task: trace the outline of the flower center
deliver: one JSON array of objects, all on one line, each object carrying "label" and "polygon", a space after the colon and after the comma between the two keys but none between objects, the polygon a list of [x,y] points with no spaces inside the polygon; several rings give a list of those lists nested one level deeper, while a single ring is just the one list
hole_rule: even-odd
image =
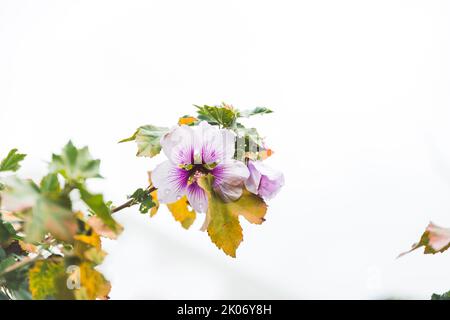
[{"label": "flower center", "polygon": [[217,165],[216,163],[211,163],[207,164],[204,163],[200,164],[195,164],[181,165],[180,167],[185,170],[188,171],[189,176],[188,183],[190,184],[195,182],[201,177],[210,173]]}]

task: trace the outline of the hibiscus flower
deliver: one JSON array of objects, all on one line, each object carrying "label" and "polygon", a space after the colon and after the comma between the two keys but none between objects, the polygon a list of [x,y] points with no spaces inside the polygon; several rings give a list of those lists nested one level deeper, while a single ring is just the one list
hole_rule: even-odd
[{"label": "hibiscus flower", "polygon": [[242,194],[242,190],[245,182],[249,176],[249,171],[246,165],[242,162],[234,159],[236,135],[233,131],[218,128],[203,121],[197,126],[189,126],[185,125],[177,126],[161,138],[162,149],[168,160],[158,165],[151,174],[153,184],[158,190],[158,198],[161,203],[173,203],[185,195],[193,209],[198,212],[207,212],[208,202],[205,192],[197,183],[198,178],[204,175],[210,174],[214,176],[213,188],[222,199],[227,202],[237,200]]}]

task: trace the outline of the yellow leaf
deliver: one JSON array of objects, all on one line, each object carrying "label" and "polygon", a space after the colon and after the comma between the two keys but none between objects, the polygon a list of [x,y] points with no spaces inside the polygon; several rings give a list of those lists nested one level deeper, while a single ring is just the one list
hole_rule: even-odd
[{"label": "yellow leaf", "polygon": [[89,235],[82,234],[78,234],[74,236],[74,239],[80,241],[93,247],[99,249],[101,248],[101,241],[100,236],[96,233],[92,231]]},{"label": "yellow leaf", "polygon": [[198,119],[194,117],[187,116],[179,118],[178,124],[181,125],[189,125],[197,121]]},{"label": "yellow leaf", "polygon": [[156,214],[159,209],[160,204],[157,197],[157,190],[154,191],[150,193],[152,200],[155,205],[155,206],[150,209],[150,217],[152,217]]},{"label": "yellow leaf", "polygon": [[267,206],[261,198],[251,193],[244,189],[242,195],[237,201],[231,202],[225,202],[213,191],[212,184],[214,179],[213,175],[204,176],[198,180],[198,184],[205,190],[208,198],[208,206],[205,223],[202,229],[207,231],[212,241],[218,248],[223,250],[228,255],[232,257],[236,257],[236,250],[243,239],[242,229],[239,222],[239,215],[243,215],[249,222],[256,224],[260,224],[265,221],[264,217],[267,210]]},{"label": "yellow leaf", "polygon": [[93,248],[88,249],[84,251],[84,256],[87,260],[91,261],[96,265],[98,265],[102,263],[107,254],[105,251],[92,247]]},{"label": "yellow leaf", "polygon": [[196,217],[196,215],[195,211],[191,210],[189,210],[188,206],[188,202],[186,196],[183,196],[182,198],[175,202],[170,204],[167,204],[168,208],[171,212],[176,221],[180,222],[183,227],[183,228],[187,229],[191,226],[194,221]]},{"label": "yellow leaf", "polygon": [[[152,202],[156,205],[150,209],[150,217],[153,217],[158,212],[160,205],[157,195],[157,190],[155,190],[149,194],[152,198]],[[151,177],[151,171],[148,172],[148,177],[149,185],[152,186],[153,186],[152,180]]]},{"label": "yellow leaf", "polygon": [[79,266],[80,282],[81,288],[76,290],[75,291],[75,297],[80,300],[84,300],[87,299],[91,300],[98,299],[108,299],[108,295],[110,291],[111,287],[110,283],[106,280],[102,274],[95,269],[93,264],[88,262],[82,262]]},{"label": "yellow leaf", "polygon": [[74,298],[73,293],[67,288],[66,281],[67,277],[65,267],[64,259],[48,259],[46,260],[37,261],[29,271],[29,287],[33,299],[37,300],[50,299],[48,298],[68,300]]}]

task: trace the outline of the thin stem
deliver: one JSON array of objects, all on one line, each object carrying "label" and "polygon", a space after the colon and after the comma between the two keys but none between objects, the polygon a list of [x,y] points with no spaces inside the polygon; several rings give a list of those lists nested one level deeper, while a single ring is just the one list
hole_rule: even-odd
[{"label": "thin stem", "polygon": [[[128,201],[112,209],[111,212],[113,214],[120,211],[124,209],[132,206],[137,204],[139,203],[135,200],[137,199],[129,199]],[[148,186],[150,187],[147,187],[146,192],[151,193],[158,189],[152,186]]]}]

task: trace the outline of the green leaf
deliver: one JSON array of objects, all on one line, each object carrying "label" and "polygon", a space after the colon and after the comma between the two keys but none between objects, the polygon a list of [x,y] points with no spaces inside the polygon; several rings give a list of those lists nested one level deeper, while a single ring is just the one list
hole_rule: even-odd
[{"label": "green leaf", "polygon": [[72,211],[71,211],[48,199],[40,197],[31,211],[32,215],[31,219],[27,223],[25,229],[27,242],[33,243],[41,241],[46,233],[48,232],[52,234],[54,238],[67,242],[72,242],[77,229],[77,224]]},{"label": "green leaf", "polygon": [[49,174],[42,179],[40,185],[41,192],[46,193],[58,193],[62,190],[61,189],[57,174],[52,173],[54,174]]},{"label": "green leaf", "polygon": [[243,239],[242,229],[239,222],[239,215],[243,215],[250,223],[261,224],[265,221],[264,217],[267,210],[267,206],[261,198],[251,193],[244,189],[242,195],[238,200],[231,202],[225,202],[217,195],[212,186],[214,178],[211,174],[201,177],[198,181],[199,186],[204,190],[207,195],[208,201],[208,205],[205,223],[202,229],[207,231],[212,241],[218,248],[223,250],[228,255],[232,257],[236,257],[236,250]]},{"label": "green leaf", "polygon": [[4,222],[0,220],[0,244],[2,244],[6,242],[10,239],[16,235],[15,229],[14,228],[10,223],[6,222]]},{"label": "green leaf", "polygon": [[256,107],[256,108],[249,110],[239,111],[238,113],[238,117],[248,117],[256,115],[261,115],[266,114],[273,113],[273,111],[265,107]]},{"label": "green leaf", "polygon": [[163,135],[169,132],[169,128],[163,127],[159,127],[151,125],[146,125],[138,128],[134,134],[130,137],[119,141],[119,143],[134,141],[137,143],[138,148],[137,157],[153,157],[160,153],[161,149],[160,140]]},{"label": "green leaf", "polygon": [[145,190],[141,188],[138,188],[129,198],[134,200],[135,203],[140,204],[139,211],[144,214],[148,213],[150,209],[156,206],[156,204],[153,200],[152,196],[149,192],[148,190]]},{"label": "green leaf", "polygon": [[[21,267],[3,274],[2,278],[5,283],[7,288],[11,291],[16,299],[22,299],[18,296],[22,292],[28,290],[28,272],[30,265],[24,263]],[[5,268],[1,267],[0,268],[1,269],[3,268],[3,272],[5,272],[7,268],[11,267],[16,264],[20,262],[18,257],[14,255],[10,255],[6,260]]]},{"label": "green leaf", "polygon": [[8,154],[0,163],[0,172],[5,171],[13,171],[13,172],[17,171],[20,167],[20,163],[26,156],[25,154],[21,154],[17,153],[18,149],[12,149]]},{"label": "green leaf", "polygon": [[[46,233],[50,233],[57,239],[68,242],[72,242],[75,233],[77,229],[77,224],[74,216],[71,210],[66,207],[53,195],[48,193],[42,192],[36,184],[29,180],[22,180],[16,177],[11,177],[7,182],[8,187],[4,193],[5,207],[12,211],[26,210],[26,220],[25,229],[27,242],[33,243],[41,241]],[[55,188],[54,183],[51,188]],[[47,185],[46,181],[43,185]]]},{"label": "green leaf", "polygon": [[431,300],[450,300],[450,291],[449,291],[445,293],[440,295],[438,294],[433,294],[431,298]]},{"label": "green leaf", "polygon": [[99,194],[92,194],[85,188],[81,185],[77,187],[80,193],[81,198],[92,211],[92,212],[102,220],[104,224],[113,230],[113,231],[118,232],[121,230],[121,226],[114,220],[111,214],[111,210],[104,200],[103,195]]},{"label": "green leaf", "polygon": [[202,106],[193,105],[197,108],[198,118],[199,120],[203,120],[213,125],[217,125],[221,126],[225,128],[229,128],[233,127],[237,118],[237,111],[230,106],[226,105],[225,103],[220,106],[210,106],[206,105]]},{"label": "green leaf", "polygon": [[63,149],[61,155],[53,154],[51,163],[50,164],[50,171],[53,173],[58,173],[60,174],[69,181],[74,182],[82,182],[89,178],[100,178],[99,170],[100,160],[93,159],[89,151],[88,147],[77,149],[70,140],[69,142]]},{"label": "green leaf", "polygon": [[11,255],[6,257],[1,260],[0,261],[0,274],[6,270],[7,268],[11,266],[17,262],[15,256]]}]

